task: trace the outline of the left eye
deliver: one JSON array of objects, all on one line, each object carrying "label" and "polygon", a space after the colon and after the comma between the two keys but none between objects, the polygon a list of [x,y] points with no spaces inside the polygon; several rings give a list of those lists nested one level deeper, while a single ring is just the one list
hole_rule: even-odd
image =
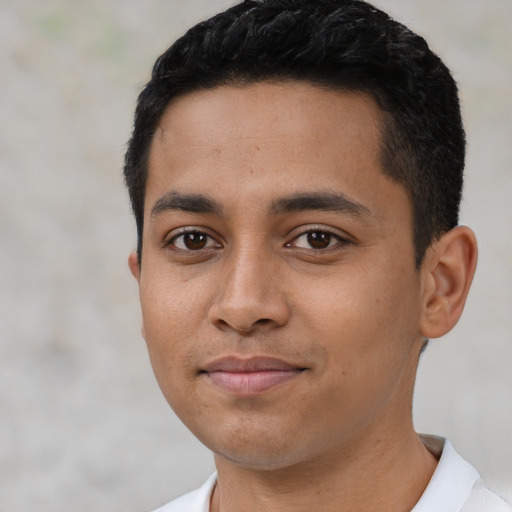
[{"label": "left eye", "polygon": [[170,240],[169,244],[181,250],[188,251],[196,251],[207,248],[216,247],[219,245],[214,239],[204,232],[196,231],[189,231],[175,236]]},{"label": "left eye", "polygon": [[329,232],[320,230],[312,230],[314,231],[309,231],[295,238],[291,245],[301,248],[320,250],[329,248],[343,241],[342,238]]}]

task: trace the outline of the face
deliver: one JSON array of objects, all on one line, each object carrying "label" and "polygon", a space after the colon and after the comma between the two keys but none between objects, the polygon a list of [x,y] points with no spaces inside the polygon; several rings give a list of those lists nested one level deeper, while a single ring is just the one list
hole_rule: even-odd
[{"label": "face", "polygon": [[421,273],[415,270],[411,206],[404,188],[383,174],[379,158],[381,113],[373,100],[363,94],[325,90],[309,85],[294,82],[277,84],[266,83],[193,92],[172,102],[161,121],[150,150],[141,269],[132,254],[129,265],[139,281],[144,335],[156,377],[169,404],[193,433],[222,459],[249,468],[281,468],[348,451],[367,442],[401,434],[410,424],[411,397],[421,338],[418,333],[422,287]]}]

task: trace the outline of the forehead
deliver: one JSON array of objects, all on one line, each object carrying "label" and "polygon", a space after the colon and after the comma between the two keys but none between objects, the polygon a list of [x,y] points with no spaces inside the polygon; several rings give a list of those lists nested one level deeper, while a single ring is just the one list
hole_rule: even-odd
[{"label": "forehead", "polygon": [[372,97],[362,92],[331,89],[297,81],[280,82],[262,82],[237,86],[223,86],[205,90],[197,90],[174,99],[163,114],[153,138],[153,144],[170,144],[182,142],[207,148],[214,140],[227,146],[245,136],[248,143],[259,138],[267,142],[280,141],[281,137],[294,137],[308,146],[324,145],[334,139],[350,137],[350,143],[380,144],[381,126],[385,116]]},{"label": "forehead", "polygon": [[175,190],[186,193],[205,193],[216,196],[221,201],[231,201],[245,194],[250,197],[249,190],[261,200],[273,201],[280,196],[312,190],[324,190],[332,188],[341,193],[350,195],[357,201],[371,204],[381,191],[376,180],[390,181],[381,170],[381,128],[385,116],[370,96],[358,92],[334,90],[299,82],[261,83],[242,86],[219,87],[209,90],[199,90],[177,98],[167,108],[154,135],[150,152],[145,216],[162,194]]}]

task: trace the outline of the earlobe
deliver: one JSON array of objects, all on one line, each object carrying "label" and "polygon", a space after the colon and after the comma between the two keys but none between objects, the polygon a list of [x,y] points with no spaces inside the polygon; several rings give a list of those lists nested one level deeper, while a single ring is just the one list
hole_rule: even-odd
[{"label": "earlobe", "polygon": [[459,226],[446,233],[428,249],[422,266],[423,282],[422,313],[420,323],[420,333],[427,338],[437,338],[447,333],[455,326],[461,315],[469,291],[476,267],[477,257],[477,244],[473,231],[466,226]]},{"label": "earlobe", "polygon": [[128,263],[130,270],[132,274],[138,282],[140,279],[140,266],[137,252],[134,251],[129,254],[128,261]]}]

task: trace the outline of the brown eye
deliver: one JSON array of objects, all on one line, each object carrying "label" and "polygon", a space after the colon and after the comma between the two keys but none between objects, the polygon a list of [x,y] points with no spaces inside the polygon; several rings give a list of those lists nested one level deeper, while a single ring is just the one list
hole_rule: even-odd
[{"label": "brown eye", "polygon": [[204,233],[193,232],[189,233],[186,233],[183,238],[184,244],[188,249],[192,250],[196,250],[201,249],[205,247],[207,243],[207,237]]},{"label": "brown eye", "polygon": [[352,243],[349,239],[337,234],[331,233],[330,231],[321,229],[312,229],[304,232],[287,245],[289,247],[294,247],[302,249],[307,249],[317,251],[321,251],[333,248],[340,248]]},{"label": "brown eye", "polygon": [[317,249],[324,249],[330,246],[332,238],[332,236],[330,233],[319,231],[315,231],[307,233],[307,242],[312,248]]},{"label": "brown eye", "polygon": [[219,245],[214,239],[204,232],[196,231],[188,231],[172,238],[169,244],[179,249],[185,251],[197,251],[208,248],[215,247]]}]

